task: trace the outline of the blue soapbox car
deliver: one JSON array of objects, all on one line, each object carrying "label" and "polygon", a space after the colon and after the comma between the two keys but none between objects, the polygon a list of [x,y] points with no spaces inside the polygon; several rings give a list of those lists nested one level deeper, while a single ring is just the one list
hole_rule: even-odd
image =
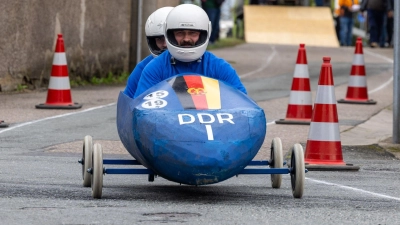
[{"label": "blue soapbox car", "polygon": [[[290,174],[292,193],[295,198],[301,198],[303,194],[305,175],[303,148],[300,144],[295,144],[290,152],[291,158],[287,163],[283,161],[282,144],[280,138],[273,138],[271,146],[270,159],[257,161],[253,160],[264,142],[266,131],[266,120],[264,112],[253,100],[238,90],[218,80],[195,74],[185,74],[172,77],[157,84],[135,99],[131,98],[120,92],[117,104],[117,126],[119,136],[124,146],[134,159],[103,159],[102,148],[100,144],[93,144],[92,137],[88,135],[84,138],[82,157],[79,161],[82,165],[83,186],[92,188],[92,197],[97,198],[102,198],[103,174],[148,174],[148,181],[154,181],[154,177],[160,176],[168,180],[182,184],[193,185],[206,185],[220,182],[240,174],[271,174],[271,183],[273,188],[280,188],[283,174]],[[131,168],[104,168],[104,164],[121,165],[135,165]]]}]

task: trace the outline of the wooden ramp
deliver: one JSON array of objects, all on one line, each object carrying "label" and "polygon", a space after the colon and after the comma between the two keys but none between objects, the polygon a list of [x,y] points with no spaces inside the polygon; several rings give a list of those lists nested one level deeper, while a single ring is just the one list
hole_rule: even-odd
[{"label": "wooden ramp", "polygon": [[336,34],[333,20],[331,12],[328,7],[302,7],[276,6],[246,5],[244,8],[245,34],[246,42],[251,43],[283,44],[288,45],[296,45],[303,43],[309,46],[340,47]]}]

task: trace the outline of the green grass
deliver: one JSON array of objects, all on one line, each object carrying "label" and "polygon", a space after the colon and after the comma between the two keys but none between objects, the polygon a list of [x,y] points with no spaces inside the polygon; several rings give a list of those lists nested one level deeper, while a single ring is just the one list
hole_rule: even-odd
[{"label": "green grass", "polygon": [[387,147],[387,149],[388,149],[392,152],[400,152],[400,148],[398,147]]},{"label": "green grass", "polygon": [[231,47],[245,43],[245,41],[241,39],[231,38],[224,38],[226,39],[221,39],[216,42],[215,43],[211,45],[211,43],[207,48],[207,50],[210,50],[222,48]]},{"label": "green grass", "polygon": [[27,85],[19,84],[18,84],[16,89],[18,92],[22,92],[27,89],[28,86]]},{"label": "green grass", "polygon": [[101,85],[120,84],[125,84],[130,74],[126,72],[121,73],[123,74],[117,75],[112,74],[114,73],[109,72],[106,77],[92,77],[89,81],[87,80],[83,80],[78,77],[78,78],[71,80],[70,79],[70,83],[71,87],[83,86],[90,85]]}]

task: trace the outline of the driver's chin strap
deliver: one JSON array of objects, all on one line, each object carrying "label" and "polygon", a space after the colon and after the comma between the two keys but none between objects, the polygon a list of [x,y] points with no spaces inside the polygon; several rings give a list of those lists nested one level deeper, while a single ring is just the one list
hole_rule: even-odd
[{"label": "driver's chin strap", "polygon": [[172,55],[170,61],[171,65],[175,65],[176,63],[175,59]]},{"label": "driver's chin strap", "polygon": [[[173,65],[177,64],[176,63],[176,61],[174,57],[172,55],[170,59],[170,64]],[[198,58],[196,62],[199,63],[202,61],[202,57],[199,58],[199,60]]]}]

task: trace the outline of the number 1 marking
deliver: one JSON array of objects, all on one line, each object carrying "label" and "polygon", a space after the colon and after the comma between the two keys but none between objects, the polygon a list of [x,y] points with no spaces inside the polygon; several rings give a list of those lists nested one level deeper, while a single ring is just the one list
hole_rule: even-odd
[{"label": "number 1 marking", "polygon": [[208,139],[209,140],[214,140],[213,133],[211,125],[205,125],[207,133]]}]

